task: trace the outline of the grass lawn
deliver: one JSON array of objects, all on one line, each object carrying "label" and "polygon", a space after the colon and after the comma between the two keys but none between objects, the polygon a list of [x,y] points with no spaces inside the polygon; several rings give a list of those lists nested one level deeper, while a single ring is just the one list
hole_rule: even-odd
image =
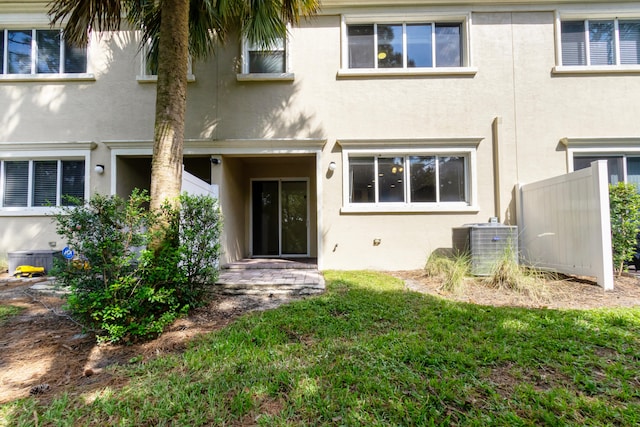
[{"label": "grass lawn", "polygon": [[21,308],[16,306],[8,305],[0,305],[0,324],[1,324],[8,318],[17,314],[21,311]]},{"label": "grass lawn", "polygon": [[0,407],[0,424],[13,425],[59,425],[193,426],[204,425],[400,425],[404,426],[457,425],[483,426],[556,425],[640,425],[640,309],[567,311],[496,308],[452,302],[404,290],[401,281],[382,274],[365,272],[327,272],[327,293],[269,311],[248,315],[223,330],[198,338],[184,354],[118,368],[116,374],[131,378],[125,389],[106,389],[91,396],[58,396],[43,407],[36,398],[23,399]]}]

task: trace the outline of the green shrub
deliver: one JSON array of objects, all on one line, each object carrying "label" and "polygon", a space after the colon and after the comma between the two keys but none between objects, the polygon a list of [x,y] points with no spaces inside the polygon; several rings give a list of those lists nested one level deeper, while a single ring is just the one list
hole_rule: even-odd
[{"label": "green shrub", "polygon": [[521,294],[526,295],[534,299],[544,299],[548,293],[547,281],[558,279],[553,273],[541,271],[535,268],[519,265],[511,247],[512,246],[508,246],[502,255],[493,266],[490,275],[486,277],[483,281],[487,286],[494,288],[511,290]]},{"label": "green shrub", "polygon": [[453,255],[445,255],[441,253],[433,252],[429,258],[425,267],[425,271],[428,276],[440,278],[442,281],[441,289],[454,293],[459,291],[464,287],[465,279],[469,274],[470,268],[470,260],[468,254],[460,253]]},{"label": "green shrub", "polygon": [[610,210],[610,216],[612,243],[613,261],[614,267],[619,274],[626,268],[625,261],[631,260],[635,252],[636,242],[637,235],[640,229],[640,196],[635,185],[620,182],[617,184],[609,186]]},{"label": "green shrub", "polygon": [[[171,218],[168,227],[161,231],[169,238],[164,239],[165,244],[155,253],[145,252],[144,257],[145,266],[144,270],[147,280],[151,282],[173,281],[182,284],[177,290],[180,300],[192,306],[199,305],[204,301],[203,297],[209,287],[217,281],[219,270],[219,259],[221,252],[220,237],[222,229],[222,220],[220,211],[217,201],[209,196],[194,196],[184,193],[180,198],[180,210],[175,209],[167,204],[163,207],[165,217]],[[151,221],[158,218],[152,216]]]},{"label": "green shrub", "polygon": [[181,196],[182,210],[164,207],[171,221],[160,231],[166,236],[161,247],[154,251],[145,249],[152,236],[150,231],[160,216],[144,209],[150,199],[145,192],[134,191],[127,201],[117,196],[93,196],[86,205],[65,208],[56,216],[58,233],[66,238],[68,246],[76,252],[74,260],[59,262],[57,274],[59,282],[71,290],[67,303],[68,308],[89,327],[97,331],[99,340],[117,342],[151,338],[161,333],[165,327],[193,306],[203,302],[204,290],[217,279],[220,248],[219,239],[221,227],[219,209],[214,198],[199,196]]}]

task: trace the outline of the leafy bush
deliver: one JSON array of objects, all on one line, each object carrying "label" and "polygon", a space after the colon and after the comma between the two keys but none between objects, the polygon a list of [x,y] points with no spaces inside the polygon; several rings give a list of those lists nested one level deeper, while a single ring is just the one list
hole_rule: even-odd
[{"label": "leafy bush", "polygon": [[610,216],[612,241],[613,263],[614,267],[620,274],[625,268],[625,261],[631,260],[635,252],[637,234],[640,230],[640,196],[635,185],[619,182],[618,184],[609,186],[610,209]]},{"label": "leafy bush", "polygon": [[[217,201],[209,196],[194,196],[184,193],[180,198],[180,210],[175,209],[167,204],[163,208],[165,217],[171,218],[168,227],[160,231],[165,233],[164,245],[155,253],[145,252],[145,271],[148,281],[171,281],[182,284],[177,290],[180,300],[186,302],[192,306],[200,305],[203,301],[203,297],[209,286],[217,281],[219,269],[219,259],[221,251],[220,238],[222,227],[222,220]],[[158,217],[151,217],[152,222]]]},{"label": "leafy bush", "polygon": [[220,249],[219,239],[221,227],[219,209],[214,198],[199,196],[181,196],[182,210],[172,208],[167,205],[164,209],[171,221],[159,231],[166,236],[161,247],[154,252],[145,248],[152,236],[150,231],[159,219],[158,214],[144,210],[149,200],[147,193],[134,191],[127,201],[117,196],[93,196],[86,205],[65,208],[56,216],[58,233],[67,239],[67,243],[77,254],[74,259],[59,264],[57,274],[59,281],[72,290],[67,302],[70,310],[91,328],[98,331],[99,340],[115,342],[151,338],[162,332],[164,327],[202,301],[206,287],[217,279]]}]

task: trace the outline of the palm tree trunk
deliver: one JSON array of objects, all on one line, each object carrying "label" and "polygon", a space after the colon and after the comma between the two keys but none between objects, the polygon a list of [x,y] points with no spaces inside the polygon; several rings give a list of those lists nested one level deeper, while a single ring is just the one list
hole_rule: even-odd
[{"label": "palm tree trunk", "polygon": [[157,211],[166,201],[176,206],[181,189],[184,134],[184,122],[186,103],[188,60],[188,32],[189,0],[163,0],[162,5],[158,57],[158,72],[155,125],[150,194],[151,198],[150,209]]}]

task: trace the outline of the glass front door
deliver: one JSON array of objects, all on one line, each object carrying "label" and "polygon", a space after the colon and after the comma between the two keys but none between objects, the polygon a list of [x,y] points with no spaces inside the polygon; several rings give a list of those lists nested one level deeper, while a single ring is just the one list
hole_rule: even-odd
[{"label": "glass front door", "polygon": [[252,181],[252,256],[308,256],[308,211],[307,180],[264,180],[266,181]]}]

